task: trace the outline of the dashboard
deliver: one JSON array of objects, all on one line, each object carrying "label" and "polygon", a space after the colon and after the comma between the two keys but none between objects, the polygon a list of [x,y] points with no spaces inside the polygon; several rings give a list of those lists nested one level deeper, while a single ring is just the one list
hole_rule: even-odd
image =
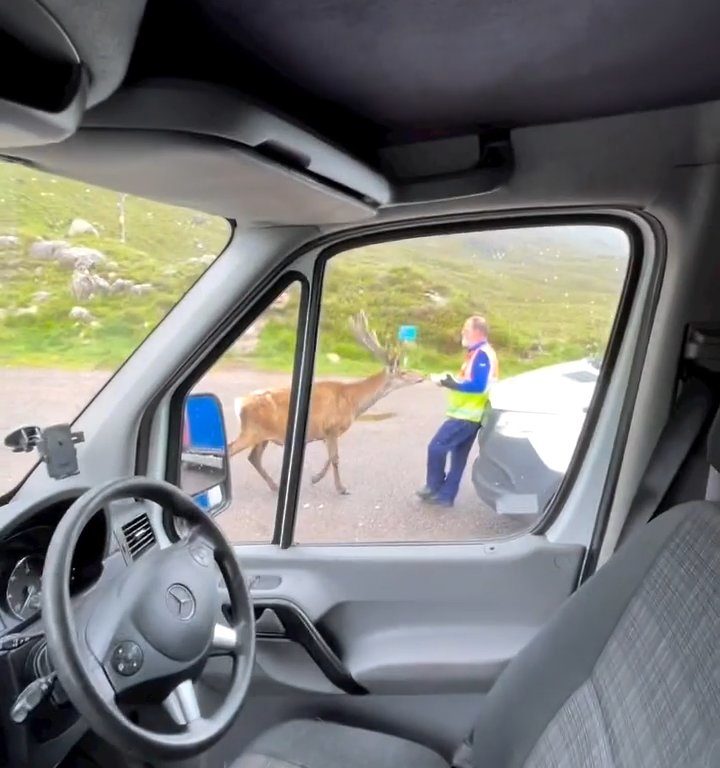
[{"label": "dashboard", "polygon": [[[85,489],[71,489],[35,501],[23,508],[12,524],[6,524],[0,539],[0,766],[25,765],[35,768],[50,768],[58,764],[85,734],[88,728],[56,681],[49,699],[41,703],[29,718],[21,723],[12,720],[11,709],[32,682],[53,672],[44,636],[43,618],[40,611],[46,555],[54,532],[62,518]],[[111,580],[124,568],[157,545],[161,530],[158,519],[162,514],[142,500],[129,498],[113,501],[95,513],[85,526],[76,544],[71,564],[70,593],[79,597],[103,579]],[[0,506],[0,527],[4,510]]]},{"label": "dashboard", "polygon": [[[49,505],[0,543],[0,635],[18,630],[21,626],[34,620],[39,612],[42,592],[42,575],[45,557],[54,528],[73,500],[73,499]],[[80,592],[92,585],[100,576],[108,541],[108,533],[105,513],[101,510],[89,521],[79,539],[73,559],[70,587],[72,593]]]}]

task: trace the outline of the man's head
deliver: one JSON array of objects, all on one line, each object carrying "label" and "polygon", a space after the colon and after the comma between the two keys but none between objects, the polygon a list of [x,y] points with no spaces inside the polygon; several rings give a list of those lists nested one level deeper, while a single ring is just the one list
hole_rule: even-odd
[{"label": "man's head", "polygon": [[466,320],[462,328],[461,335],[461,343],[464,348],[470,348],[487,340],[488,332],[488,324],[484,317],[477,315],[473,315]]}]

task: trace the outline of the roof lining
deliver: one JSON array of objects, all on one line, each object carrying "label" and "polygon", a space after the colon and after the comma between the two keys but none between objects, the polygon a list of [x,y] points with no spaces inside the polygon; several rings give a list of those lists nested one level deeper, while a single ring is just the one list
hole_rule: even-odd
[{"label": "roof lining", "polygon": [[272,97],[274,105],[372,163],[380,146],[483,131],[489,128],[534,125],[656,109],[720,98],[720,71],[715,65],[715,37],[720,25],[720,4],[713,0],[668,0],[577,0],[571,4],[563,0],[477,0],[373,0],[361,4],[353,0],[329,0],[289,5],[283,0],[173,0],[173,35],[167,36],[167,2],[150,0],[129,77],[133,82],[151,75],[192,77],[228,85],[260,98]]}]

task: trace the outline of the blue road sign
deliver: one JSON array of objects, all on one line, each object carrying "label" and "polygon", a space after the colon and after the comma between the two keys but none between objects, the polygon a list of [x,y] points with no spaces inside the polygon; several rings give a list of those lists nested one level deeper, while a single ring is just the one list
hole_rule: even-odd
[{"label": "blue road sign", "polygon": [[402,342],[409,343],[413,343],[417,341],[417,327],[412,325],[401,325],[398,330],[398,340]]}]

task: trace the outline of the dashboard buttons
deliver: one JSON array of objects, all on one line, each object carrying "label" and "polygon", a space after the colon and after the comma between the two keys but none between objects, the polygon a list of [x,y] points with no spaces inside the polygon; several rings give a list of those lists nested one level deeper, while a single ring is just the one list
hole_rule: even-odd
[{"label": "dashboard buttons", "polygon": [[31,635],[27,636],[19,635],[11,635],[0,640],[0,652],[5,652],[16,649],[27,643],[31,640],[35,639],[40,635]]},{"label": "dashboard buttons", "polygon": [[131,641],[123,641],[117,645],[113,651],[111,658],[111,664],[113,669],[119,674],[125,676],[131,676],[138,672],[142,666],[144,659],[142,651],[139,645]]}]

